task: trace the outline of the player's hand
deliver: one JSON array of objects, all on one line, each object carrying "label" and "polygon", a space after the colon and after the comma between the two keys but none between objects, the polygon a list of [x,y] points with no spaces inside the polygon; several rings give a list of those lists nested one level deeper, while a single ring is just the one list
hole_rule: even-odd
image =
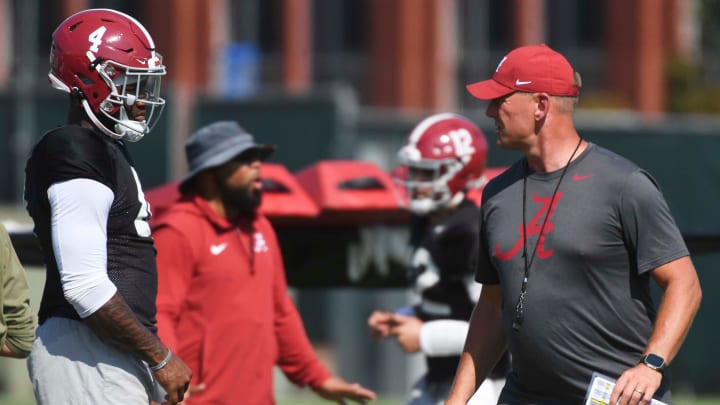
[{"label": "player's hand", "polygon": [[617,380],[610,399],[610,403],[622,405],[635,404],[645,405],[650,403],[650,401],[662,382],[662,373],[652,369],[643,364],[639,364],[625,371]]},{"label": "player's hand", "polygon": [[155,372],[155,376],[167,393],[165,398],[168,405],[175,405],[179,403],[184,399],[184,395],[188,388],[192,376],[192,372],[182,359],[173,354],[170,360],[165,367]]},{"label": "player's hand", "polygon": [[374,311],[368,319],[368,326],[371,332],[372,338],[377,341],[383,340],[389,336],[392,325],[393,319],[393,314],[389,312],[383,311]]},{"label": "player's hand", "polygon": [[408,353],[415,353],[420,351],[420,333],[423,323],[419,318],[412,316],[408,316],[397,314],[393,314],[393,319],[390,334],[396,338],[401,348]]},{"label": "player's hand", "polygon": [[313,390],[324,399],[337,402],[337,403],[344,404],[346,400],[351,400],[360,403],[366,403],[367,401],[376,399],[376,394],[372,391],[356,383],[351,384],[340,378],[335,376],[331,376],[318,387]]}]

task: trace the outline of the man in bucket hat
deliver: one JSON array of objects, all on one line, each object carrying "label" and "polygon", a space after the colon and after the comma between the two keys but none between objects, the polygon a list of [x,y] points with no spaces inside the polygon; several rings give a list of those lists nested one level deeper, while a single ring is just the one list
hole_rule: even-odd
[{"label": "man in bucket hat", "polygon": [[158,218],[153,233],[158,253],[158,331],[172,349],[183,356],[194,373],[186,404],[273,404],[273,367],[278,364],[290,381],[300,386],[308,385],[323,398],[338,401],[349,400],[362,401],[376,398],[374,393],[358,384],[351,384],[331,374],[314,354],[299,315],[288,293],[280,249],[272,225],[258,210],[262,196],[261,164],[274,150],[273,146],[255,143],[254,137],[233,121],[219,121],[197,130],[185,144],[190,173],[180,184],[182,197]]},{"label": "man in bucket hat", "polygon": [[[483,193],[480,220],[480,249],[476,278],[484,287],[471,319],[468,335],[448,404],[464,404],[507,346],[511,354],[511,369],[498,403],[505,404],[565,405],[583,403],[594,372],[617,380],[608,402],[612,404],[647,404],[654,398],[670,403],[669,377],[665,368],[675,358],[701,302],[701,287],[687,248],[657,184],[650,174],[621,156],[581,138],[574,125],[573,114],[580,88],[579,77],[565,57],[545,44],[520,47],[503,57],[491,79],[468,85],[468,91],[479,99],[490,100],[485,114],[494,120],[498,146],[519,151],[525,156],[487,184]],[[657,310],[650,293],[651,279],[665,292]]]}]

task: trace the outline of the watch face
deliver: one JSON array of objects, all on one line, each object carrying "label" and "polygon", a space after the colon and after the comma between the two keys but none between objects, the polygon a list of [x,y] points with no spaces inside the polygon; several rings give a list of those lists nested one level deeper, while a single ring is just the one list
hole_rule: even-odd
[{"label": "watch face", "polygon": [[657,369],[663,368],[665,363],[663,358],[657,355],[651,353],[646,356],[645,363],[650,366]]}]

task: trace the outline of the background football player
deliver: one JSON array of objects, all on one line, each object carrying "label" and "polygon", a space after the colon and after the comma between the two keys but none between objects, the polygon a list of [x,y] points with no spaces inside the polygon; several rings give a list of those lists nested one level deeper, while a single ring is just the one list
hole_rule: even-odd
[{"label": "background football player", "polygon": [[[470,192],[475,194],[485,183],[484,171],[488,146],[485,137],[478,127],[465,117],[456,114],[442,113],[425,118],[413,129],[398,155],[400,167],[394,172],[404,186],[407,206],[411,213],[410,230],[411,255],[409,273],[414,289],[414,301],[411,306],[393,311],[374,311],[367,321],[373,337],[377,340],[393,337],[406,353],[422,352],[426,357],[427,373],[415,384],[407,400],[408,405],[442,404],[449,392],[468,330],[468,320],[480,294],[481,286],[474,281],[478,241],[479,209],[475,202],[467,198]],[[504,384],[508,362],[506,354],[500,361],[490,377],[481,386],[470,403],[483,404],[495,403]]]}]

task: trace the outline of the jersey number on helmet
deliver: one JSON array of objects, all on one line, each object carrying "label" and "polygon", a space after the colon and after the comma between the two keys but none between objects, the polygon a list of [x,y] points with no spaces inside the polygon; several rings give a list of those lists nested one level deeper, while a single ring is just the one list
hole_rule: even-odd
[{"label": "jersey number on helmet", "polygon": [[462,157],[469,156],[475,153],[475,149],[472,143],[472,136],[469,131],[464,128],[459,129],[450,131],[448,134],[452,141],[454,145],[456,152],[457,156]]},{"label": "jersey number on helmet", "polygon": [[99,48],[97,47],[102,43],[102,39],[107,29],[105,26],[100,26],[88,36],[88,41],[92,44],[89,49],[90,51],[94,53],[98,52]]}]

